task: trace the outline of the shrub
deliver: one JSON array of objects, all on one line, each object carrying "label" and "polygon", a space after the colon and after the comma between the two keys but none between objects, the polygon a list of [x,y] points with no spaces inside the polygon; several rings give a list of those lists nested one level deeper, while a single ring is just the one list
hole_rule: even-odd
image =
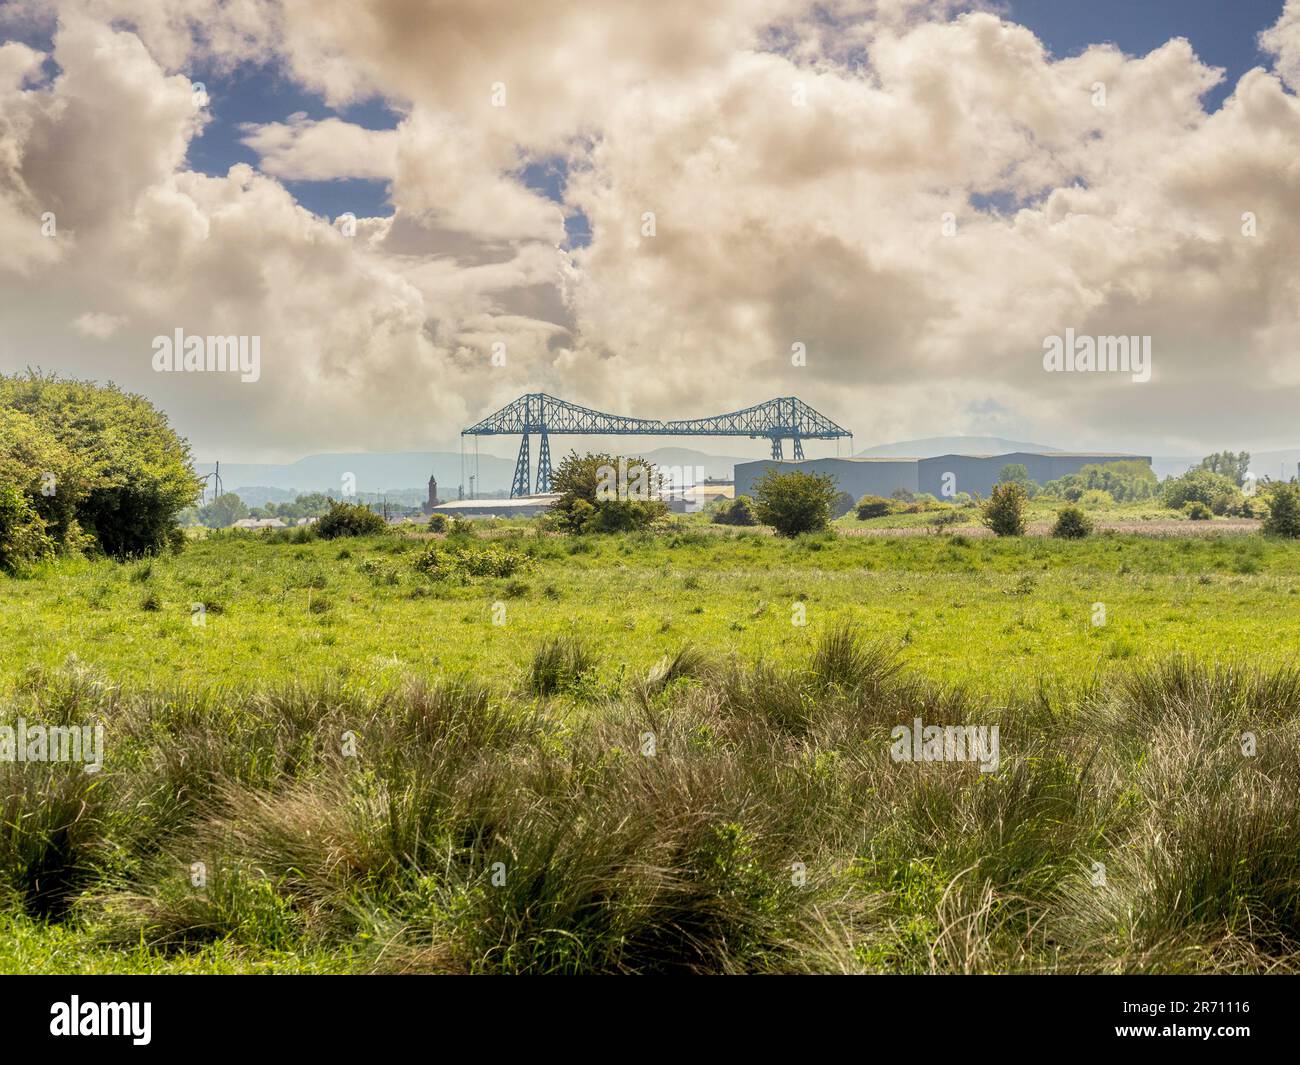
[{"label": "shrub", "polygon": [[1169,478],[1161,485],[1161,496],[1163,504],[1171,509],[1182,510],[1191,502],[1202,503],[1208,511],[1215,498],[1236,493],[1237,486],[1230,478],[1199,468],[1190,471],[1182,476]]},{"label": "shrub", "polygon": [[822,474],[812,474],[796,471],[781,473],[774,469],[770,469],[755,482],[756,513],[760,521],[773,527],[780,536],[794,537],[804,533],[822,531],[829,525],[832,506],[838,495],[833,477]]},{"label": "shrub", "polygon": [[984,504],[982,510],[982,522],[998,536],[1019,536],[1024,534],[1026,526],[1025,511],[1027,496],[1025,488],[1016,481],[995,485],[989,498]]},{"label": "shrub", "polygon": [[435,513],[430,516],[427,525],[427,530],[432,533],[446,533],[449,526],[448,518],[442,514]]},{"label": "shrub", "polygon": [[[170,427],[165,416],[142,397],[93,383],[31,373],[25,376],[0,377],[0,479],[17,486],[28,497],[34,511],[42,518],[57,550],[76,549],[85,535],[97,542],[101,550],[115,558],[157,553],[175,545],[171,533],[182,510],[195,501],[201,486],[194,473],[188,445]],[[42,479],[53,474],[57,488],[52,494],[42,490]]]},{"label": "shrub", "polygon": [[836,496],[831,509],[832,518],[837,519],[853,511],[855,506],[855,503],[852,496],[846,492],[842,492]]},{"label": "shrub", "polygon": [[720,503],[714,513],[712,519],[714,523],[733,526],[753,526],[759,523],[753,511],[752,502],[748,496],[742,495],[732,500],[727,500]]},{"label": "shrub", "polygon": [[1077,501],[1081,507],[1092,508],[1100,508],[1114,506],[1115,498],[1107,491],[1100,489],[1092,489],[1083,492]]},{"label": "shrub", "polygon": [[383,517],[363,505],[331,500],[330,509],[318,521],[315,526],[316,534],[325,539],[366,535],[382,531],[388,528]]},{"label": "shrub", "polygon": [[865,495],[858,501],[856,512],[858,520],[868,520],[885,516],[895,513],[898,508],[897,502],[880,496]]},{"label": "shrub", "polygon": [[1186,504],[1184,510],[1190,520],[1197,521],[1210,520],[1213,516],[1211,509],[1205,504],[1199,501],[1193,501]]},{"label": "shrub", "polygon": [[465,584],[474,578],[502,578],[511,577],[529,567],[532,561],[526,553],[493,542],[482,547],[467,544],[451,545],[444,543],[429,543],[412,561],[413,568],[433,580],[450,580]]},{"label": "shrub", "polygon": [[27,497],[13,485],[0,484],[0,571],[14,572],[29,564],[51,557],[54,553],[55,543],[45,532],[45,524],[32,507]]},{"label": "shrub", "polygon": [[1093,523],[1086,513],[1077,506],[1066,506],[1058,511],[1055,523],[1051,531],[1052,537],[1067,539],[1074,539],[1085,538],[1093,532]]},{"label": "shrub", "polygon": [[1269,535],[1290,538],[1300,537],[1300,484],[1278,484],[1272,488],[1267,497],[1268,513],[1263,523],[1263,531]]}]

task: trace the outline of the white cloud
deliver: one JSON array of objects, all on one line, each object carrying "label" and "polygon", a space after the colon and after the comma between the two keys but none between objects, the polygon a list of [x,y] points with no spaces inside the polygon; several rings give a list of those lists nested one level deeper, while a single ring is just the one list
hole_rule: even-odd
[{"label": "white cloud", "polygon": [[105,341],[121,328],[127,321],[126,317],[113,315],[101,312],[84,312],[73,320],[71,324],[76,331],[86,337]]},{"label": "white cloud", "polygon": [[[1250,71],[1213,115],[1201,101],[1222,76],[1177,38],[1141,57],[1101,45],[1058,61],[1024,26],[944,0],[850,0],[816,7],[802,0],[667,0],[647,19],[640,4],[538,0],[510,11],[450,0],[432,16],[420,0],[198,0],[62,0],[55,80],[41,81],[39,54],[21,45],[0,45],[0,269],[13,281],[0,288],[0,363],[10,370],[33,362],[115,380],[155,396],[206,456],[425,446],[524,391],[544,388],[603,409],[668,416],[711,413],[794,392],[872,441],[988,428],[1060,443],[1169,450],[1281,444],[1293,430],[1295,336],[1300,334],[1299,104],[1300,0],[1261,39],[1277,69]],[[245,131],[262,164],[212,178],[186,170],[185,152],[204,121],[183,68],[200,58],[228,70],[243,60],[272,61],[335,104],[378,92],[405,116],[394,131],[295,115]],[[151,374],[148,338],[179,326],[189,333],[259,334],[264,365],[258,385]],[[1042,339],[1065,330],[1154,336],[1153,381],[1043,374]],[[360,219],[354,236],[300,208],[279,180],[384,179],[397,213],[390,219]],[[569,165],[565,208],[525,186],[522,168],[559,154]],[[594,238],[581,252],[561,253],[564,209],[584,211]],[[41,212],[55,212],[59,237],[41,236]],[[790,365],[794,342],[807,345],[808,366]],[[506,367],[488,363],[495,342],[509,351]],[[84,307],[113,307],[115,329]],[[491,106],[496,81],[506,84],[506,106]]]},{"label": "white cloud", "polygon": [[390,180],[396,173],[398,133],[388,130],[371,130],[333,118],[312,121],[302,112],[291,115],[285,123],[248,124],[241,141],[259,154],[263,171],[283,180],[331,180],[347,178]]}]

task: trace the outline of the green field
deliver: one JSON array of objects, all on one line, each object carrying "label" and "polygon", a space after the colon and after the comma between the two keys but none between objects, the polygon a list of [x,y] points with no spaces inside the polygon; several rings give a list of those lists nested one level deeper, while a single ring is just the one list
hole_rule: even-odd
[{"label": "green field", "polygon": [[[105,768],[5,763],[0,870],[0,971],[363,972],[804,971],[937,972],[1296,971],[1300,966],[1300,671],[1300,545],[1251,535],[1099,535],[1086,540],[826,535],[789,541],[687,519],[655,534],[561,538],[526,522],[485,528],[466,550],[496,542],[528,559],[513,577],[432,582],[413,565],[429,538],[400,532],[325,542],[308,537],[210,534],[178,554],[129,563],[69,558],[0,582],[1,722],[104,723]],[[969,763],[899,764],[889,758],[891,728],[919,717],[936,724],[1000,724],[1003,763],[988,775]],[[340,753],[343,735],[359,736],[359,753]],[[1259,754],[1243,755],[1243,733],[1258,739]]]},{"label": "green field", "polygon": [[[1083,680],[1115,663],[1184,652],[1215,659],[1288,661],[1300,645],[1300,546],[1253,536],[1191,537],[1101,536],[1082,542],[951,537],[778,539],[685,521],[671,534],[570,538],[540,535],[529,526],[488,531],[531,555],[531,568],[513,578],[450,586],[428,582],[409,565],[423,540],[398,534],[341,542],[268,542],[255,534],[214,536],[180,554],[127,565],[106,561],[61,561],[24,580],[4,580],[0,617],[6,677],[57,668],[71,656],[115,680],[154,686],[264,683],[319,674],[342,675],[361,686],[461,670],[507,682],[521,673],[540,637],[579,632],[600,656],[600,683],[613,688],[689,640],[714,653],[781,662],[804,656],[816,634],[841,618],[898,645],[905,662],[920,673],[995,696],[1040,678]],[[194,603],[206,603],[202,626],[192,624]],[[1104,624],[1094,624],[1094,604],[1104,604]]]}]

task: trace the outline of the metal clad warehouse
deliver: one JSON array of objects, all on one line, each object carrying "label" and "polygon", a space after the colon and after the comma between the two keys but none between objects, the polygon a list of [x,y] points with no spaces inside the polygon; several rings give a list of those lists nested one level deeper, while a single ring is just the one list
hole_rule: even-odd
[{"label": "metal clad warehouse", "polygon": [[941,497],[945,474],[953,474],[953,492],[989,494],[1004,466],[1012,464],[1024,464],[1031,480],[1040,485],[1078,471],[1088,465],[1125,461],[1151,462],[1151,457],[1124,453],[1037,453],[1016,452],[998,455],[947,455],[930,458],[829,458],[795,461],[759,460],[735,465],[735,494],[753,495],[753,483],[768,470],[774,468],[784,472],[794,470],[834,476],[839,489],[858,499],[864,495],[890,496],[896,491],[919,492]]}]

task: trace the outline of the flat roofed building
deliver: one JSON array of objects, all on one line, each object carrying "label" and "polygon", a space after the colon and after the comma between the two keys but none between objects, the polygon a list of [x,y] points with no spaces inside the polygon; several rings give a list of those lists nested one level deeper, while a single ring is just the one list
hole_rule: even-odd
[{"label": "flat roofed building", "polygon": [[1151,457],[1124,453],[1040,452],[1015,452],[997,455],[947,455],[929,458],[829,458],[794,461],[759,460],[735,465],[736,495],[752,495],[754,482],[769,469],[792,470],[832,475],[840,489],[857,499],[864,495],[891,497],[894,492],[927,493],[939,498],[962,492],[988,496],[1005,466],[1019,464],[1025,467],[1031,480],[1041,485],[1075,472],[1088,465],[1125,461],[1139,461],[1150,465]]}]

